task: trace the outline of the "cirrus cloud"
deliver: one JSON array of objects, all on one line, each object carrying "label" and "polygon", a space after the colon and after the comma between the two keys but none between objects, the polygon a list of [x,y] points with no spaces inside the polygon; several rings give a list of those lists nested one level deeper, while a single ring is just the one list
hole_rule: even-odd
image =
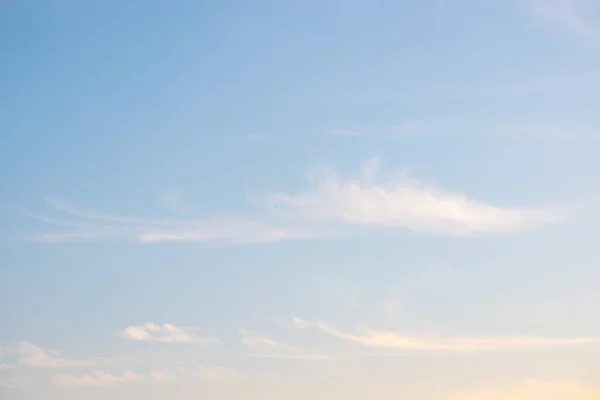
[{"label": "cirrus cloud", "polygon": [[321,331],[331,336],[353,343],[368,347],[412,351],[450,351],[467,352],[545,349],[595,346],[600,345],[600,337],[557,337],[533,336],[485,337],[426,337],[404,334],[399,332],[364,330],[358,334],[344,332],[331,327],[323,322],[315,322],[314,326]]},{"label": "cirrus cloud", "polygon": [[63,358],[60,352],[56,350],[43,348],[27,341],[22,341],[0,349],[0,355],[16,358],[16,365],[22,366],[46,368],[69,368],[82,366],[92,364],[94,360],[76,360]]},{"label": "cirrus cloud", "polygon": [[127,339],[137,341],[165,343],[177,343],[194,344],[207,346],[215,343],[219,340],[213,337],[203,337],[195,335],[187,328],[177,327],[169,323],[160,324],[150,323],[146,323],[142,325],[126,327],[118,336]]},{"label": "cirrus cloud", "polygon": [[253,350],[274,350],[284,352],[299,352],[303,350],[298,347],[278,342],[259,333],[239,328],[239,331],[242,336],[242,341],[245,345]]},{"label": "cirrus cloud", "polygon": [[166,242],[212,242],[233,244],[275,242],[361,234],[376,229],[403,229],[436,235],[465,236],[484,234],[508,234],[559,221],[565,218],[567,209],[563,207],[522,207],[495,205],[463,194],[441,189],[402,174],[382,178],[378,173],[378,160],[373,160],[363,164],[360,177],[340,178],[333,174],[322,176],[306,189],[291,193],[272,193],[264,196],[263,207],[251,217],[235,217],[226,213],[218,213],[218,218],[191,219],[171,218],[143,218],[104,213],[99,211],[80,209],[58,200],[49,200],[48,204],[63,217],[58,218],[26,212],[21,213],[53,228],[50,232],[33,235],[30,240],[47,243],[113,240],[134,240],[148,244]]},{"label": "cirrus cloud", "polygon": [[403,228],[421,232],[457,236],[464,236],[487,233],[510,233],[528,229],[539,225],[558,221],[564,217],[564,210],[556,208],[543,209],[516,207],[502,207],[472,199],[462,194],[445,191],[409,178],[405,175],[396,176],[383,180],[377,176],[378,160],[372,160],[363,164],[361,177],[354,179],[341,179],[333,175],[326,176],[318,180],[311,189],[293,195],[277,194],[269,197],[271,206],[288,215],[320,222],[334,222],[366,227],[395,228]]}]

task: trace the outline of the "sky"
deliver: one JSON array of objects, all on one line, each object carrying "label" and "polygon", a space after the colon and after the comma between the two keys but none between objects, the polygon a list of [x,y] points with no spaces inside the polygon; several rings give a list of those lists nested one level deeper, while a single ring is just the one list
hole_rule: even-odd
[{"label": "sky", "polygon": [[600,266],[600,157],[600,3],[595,0],[437,0],[171,1],[145,0],[88,2],[66,1],[5,1],[0,3],[0,366],[0,398],[10,400],[308,399],[321,400],[590,400],[600,398],[600,321],[598,317]]}]

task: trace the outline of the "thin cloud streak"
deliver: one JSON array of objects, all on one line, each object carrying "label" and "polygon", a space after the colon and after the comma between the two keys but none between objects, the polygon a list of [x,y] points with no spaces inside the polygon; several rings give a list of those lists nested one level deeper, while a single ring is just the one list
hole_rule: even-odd
[{"label": "thin cloud streak", "polygon": [[49,232],[35,235],[29,240],[48,243],[117,240],[131,240],[147,244],[167,242],[210,242],[230,244],[278,242],[364,234],[373,229],[406,229],[423,233],[453,236],[466,236],[490,233],[501,234],[515,233],[562,220],[566,215],[566,208],[534,208],[504,207],[473,199],[463,194],[438,189],[402,174],[382,178],[378,174],[378,159],[363,163],[360,177],[340,179],[333,174],[320,176],[308,189],[291,194],[273,193],[264,197],[259,218],[224,218],[192,219],[170,218],[137,218],[104,213],[99,211],[79,209],[59,200],[49,200],[48,204],[63,217],[52,217],[26,212],[22,214],[54,229]]},{"label": "thin cloud streak", "polygon": [[259,333],[239,328],[239,331],[242,337],[242,341],[244,345],[245,345],[254,351],[269,351],[286,352],[302,352],[303,350],[297,347],[282,343],[278,342]]},{"label": "thin cloud streak", "polygon": [[433,338],[405,335],[401,333],[384,331],[366,331],[362,334],[353,334],[340,331],[322,322],[315,322],[314,326],[321,331],[331,336],[353,343],[369,347],[413,351],[446,351],[469,352],[521,350],[581,347],[600,345],[600,337],[589,337],[557,338],[538,336],[488,337],[465,337]]},{"label": "thin cloud streak", "polygon": [[58,351],[51,349],[46,349],[29,342],[22,341],[0,349],[0,356],[6,356],[16,358],[16,365],[21,366],[44,368],[73,368],[85,366],[93,364],[96,360],[75,360],[63,358]]},{"label": "thin cloud streak", "polygon": [[146,323],[138,326],[130,326],[119,333],[119,336],[128,340],[149,342],[166,343],[175,343],[192,344],[208,346],[219,341],[213,337],[202,337],[194,335],[189,329],[177,327],[169,323],[160,324],[150,323]]},{"label": "thin cloud streak", "polygon": [[427,186],[406,176],[395,176],[384,180],[377,176],[378,160],[373,160],[363,165],[361,177],[357,179],[341,179],[333,175],[319,179],[311,189],[292,195],[272,195],[269,200],[272,207],[285,215],[308,220],[351,224],[357,226],[388,228],[403,228],[419,232],[455,236],[465,236],[488,233],[511,233],[530,229],[536,226],[559,221],[563,218],[563,211],[556,209],[540,209],[510,208],[491,205],[469,198],[465,195],[443,191],[431,186]]},{"label": "thin cloud streak", "polygon": [[58,218],[43,216],[28,212],[21,212],[25,216],[40,221],[46,225],[56,227],[54,231],[35,235],[29,238],[33,241],[47,243],[79,242],[113,240],[133,240],[143,243],[176,242],[200,242],[211,241],[231,243],[256,243],[303,239],[315,236],[315,232],[308,232],[292,226],[280,227],[263,221],[239,218],[221,219],[137,218],[103,213],[93,210],[85,210],[77,208],[59,200],[51,199],[47,203],[53,209],[64,214],[65,218]]}]

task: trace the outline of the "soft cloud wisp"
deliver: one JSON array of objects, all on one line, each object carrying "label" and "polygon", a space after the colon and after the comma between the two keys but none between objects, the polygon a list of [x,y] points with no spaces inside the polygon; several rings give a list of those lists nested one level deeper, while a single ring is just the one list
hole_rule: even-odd
[{"label": "soft cloud wisp", "polygon": [[222,217],[213,219],[137,218],[79,209],[57,200],[49,200],[49,205],[64,216],[57,218],[28,213],[23,214],[54,228],[51,232],[35,235],[31,240],[49,243],[127,239],[145,243],[174,242],[260,243],[357,234],[369,229],[398,228],[439,235],[463,236],[490,233],[511,233],[529,229],[539,225],[558,221],[564,217],[564,209],[544,208],[504,207],[473,199],[463,194],[442,190],[401,175],[383,179],[377,175],[378,164],[376,160],[363,164],[361,176],[353,179],[342,179],[330,174],[318,180],[306,190],[291,194],[273,194],[265,196],[268,208],[253,218]]},{"label": "soft cloud wisp", "polygon": [[562,212],[554,210],[499,207],[471,199],[464,195],[440,190],[404,176],[395,177],[384,181],[379,181],[376,176],[377,166],[376,161],[363,165],[363,176],[358,179],[341,179],[331,176],[319,180],[313,189],[293,195],[274,195],[270,197],[270,202],[273,207],[290,216],[306,218],[321,222],[325,221],[350,224],[368,227],[405,228],[420,232],[460,236],[487,233],[511,233],[531,228],[537,225],[557,221],[562,217]]},{"label": "soft cloud wisp", "polygon": [[162,324],[147,323],[137,326],[130,326],[118,334],[123,338],[136,341],[167,343],[182,343],[204,345],[210,345],[215,343],[219,340],[213,337],[202,337],[193,335],[188,329],[177,327],[169,323]]},{"label": "soft cloud wisp", "polygon": [[0,350],[0,355],[4,354],[8,356],[16,357],[18,365],[33,367],[58,368],[68,368],[91,364],[92,360],[71,360],[63,358],[59,352],[55,350],[42,348],[32,343],[23,341],[25,342],[18,342]]},{"label": "soft cloud wisp", "polygon": [[347,341],[369,347],[414,351],[453,351],[466,352],[516,350],[561,348],[600,345],[600,337],[587,337],[557,338],[537,336],[493,337],[466,337],[432,338],[405,335],[397,332],[379,331],[366,331],[362,334],[354,334],[343,332],[333,328],[322,322],[318,322],[314,325],[324,333]]},{"label": "soft cloud wisp", "polygon": [[218,218],[196,219],[166,218],[140,218],[102,213],[97,211],[79,209],[59,200],[51,199],[47,204],[64,216],[59,218],[49,217],[28,212],[22,212],[24,216],[40,221],[46,225],[54,227],[53,231],[35,235],[30,240],[47,243],[78,242],[123,239],[135,240],[144,243],[173,242],[193,242],[216,241],[232,243],[252,243],[269,242],[290,239],[298,239],[310,236],[306,233],[293,227],[282,227],[258,220],[239,218]]},{"label": "soft cloud wisp", "polygon": [[240,328],[239,331],[242,336],[242,341],[245,345],[253,350],[258,351],[265,351],[273,350],[287,352],[297,352],[302,351],[300,348],[286,344],[280,343],[261,334],[257,332],[250,331]]}]

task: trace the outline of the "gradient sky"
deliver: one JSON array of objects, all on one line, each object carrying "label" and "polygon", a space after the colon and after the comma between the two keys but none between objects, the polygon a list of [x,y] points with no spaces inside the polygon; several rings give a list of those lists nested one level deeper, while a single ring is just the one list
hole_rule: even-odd
[{"label": "gradient sky", "polygon": [[100,1],[3,1],[0,10],[0,398],[57,400],[276,399],[355,400],[590,400],[600,398],[600,254],[600,112],[600,4],[595,0],[482,0]]}]

